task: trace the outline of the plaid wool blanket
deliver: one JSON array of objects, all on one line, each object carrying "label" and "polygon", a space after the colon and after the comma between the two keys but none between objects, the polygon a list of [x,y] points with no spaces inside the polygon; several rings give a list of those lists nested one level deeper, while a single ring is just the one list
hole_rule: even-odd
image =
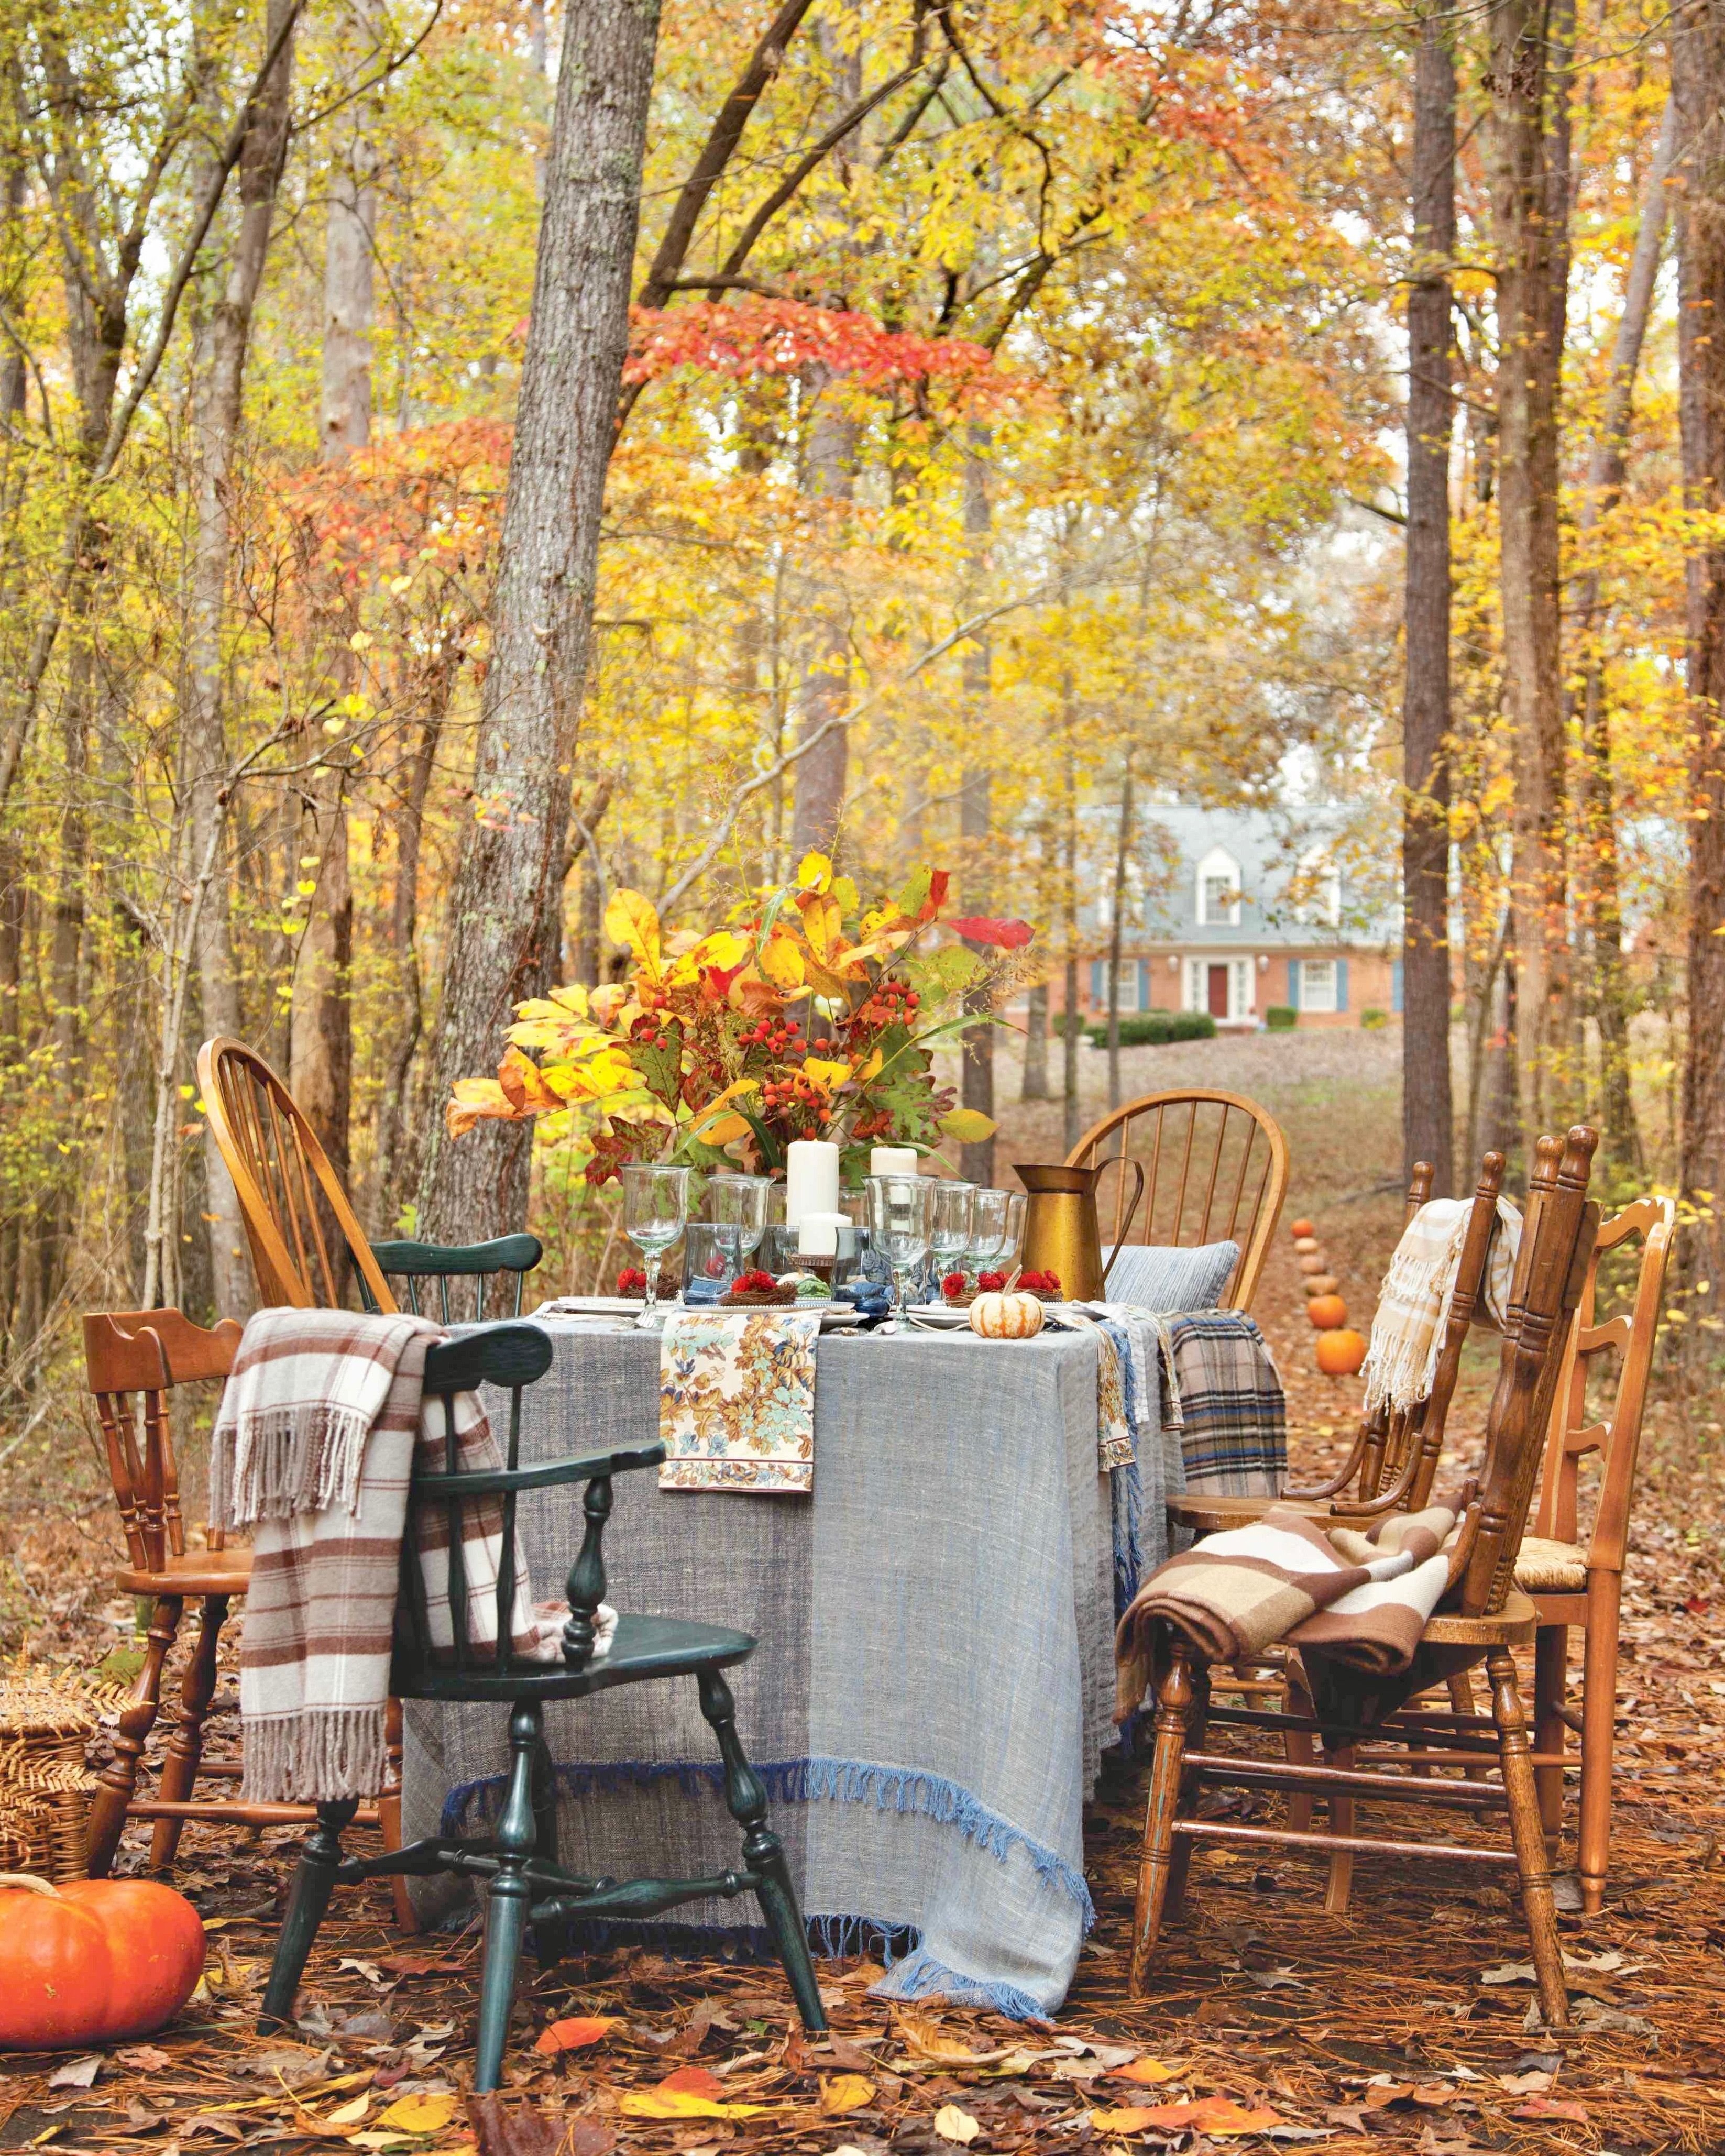
[{"label": "plaid wool blanket", "polygon": [[[1403,1231],[1383,1285],[1363,1368],[1366,1410],[1404,1409],[1431,1394],[1473,1201],[1441,1199],[1424,1204]],[[1500,1329],[1505,1321],[1521,1230],[1521,1214],[1508,1199],[1497,1199],[1498,1233],[1492,1238],[1483,1291],[1484,1306]]]},{"label": "plaid wool blanket", "polygon": [[[211,1522],[255,1530],[241,1649],[240,1700],[244,1741],[244,1796],[247,1801],[315,1801],[370,1794],[381,1786],[385,1764],[384,1720],[408,1486],[417,1445],[429,1472],[445,1468],[447,1434],[442,1400],[421,1400],[426,1352],[444,1333],[425,1318],[271,1307],[249,1319],[223,1399],[212,1447]],[[494,1647],[502,1519],[501,1499],[488,1496],[464,1507],[460,1520],[470,1643]],[[417,1545],[433,1650],[452,1653],[447,1508],[428,1504],[416,1512]],[[524,1565],[517,1574],[511,1628],[513,1651],[527,1660],[552,1661],[560,1653],[561,1605],[535,1611]],[[501,1467],[503,1458],[476,1396],[453,1395],[458,1472]],[[615,1625],[600,1621],[603,1644]]]},{"label": "plaid wool blanket", "polygon": [[1286,1404],[1280,1378],[1260,1329],[1252,1318],[1243,1312],[1216,1310],[1173,1315],[1163,1321],[1167,1383],[1165,1426],[1179,1432],[1189,1492],[1259,1496],[1280,1495],[1286,1461]]},{"label": "plaid wool blanket", "polygon": [[1123,1721],[1140,1707],[1155,1673],[1163,1625],[1181,1632],[1206,1662],[1224,1662],[1257,1654],[1276,1641],[1313,1650],[1375,1673],[1389,1674],[1407,1669],[1428,1620],[1450,1583],[1451,1553],[1459,1544],[1454,1512],[1440,1507],[1383,1520],[1364,1535],[1341,1527],[1322,1527],[1291,1507],[1274,1507],[1253,1524],[1214,1534],[1163,1565],[1142,1586],[1117,1630],[1117,1722]]}]

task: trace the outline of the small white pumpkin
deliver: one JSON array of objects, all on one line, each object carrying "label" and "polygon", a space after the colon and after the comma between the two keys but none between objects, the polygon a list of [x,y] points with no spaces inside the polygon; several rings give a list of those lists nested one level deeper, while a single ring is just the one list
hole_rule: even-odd
[{"label": "small white pumpkin", "polygon": [[978,1295],[969,1306],[969,1325],[973,1332],[984,1338],[1022,1339],[1032,1337],[1044,1329],[1045,1307],[1037,1296],[1027,1293],[986,1292]]}]

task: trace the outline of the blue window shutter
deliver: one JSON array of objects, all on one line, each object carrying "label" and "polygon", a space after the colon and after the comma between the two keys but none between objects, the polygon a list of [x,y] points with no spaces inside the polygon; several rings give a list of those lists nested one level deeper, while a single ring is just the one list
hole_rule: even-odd
[{"label": "blue window shutter", "polygon": [[1336,961],[1336,1004],[1338,1013],[1346,1013],[1348,1009],[1348,964],[1347,959],[1339,957]]},{"label": "blue window shutter", "polygon": [[1287,996],[1289,1007],[1297,1012],[1300,1008],[1300,960],[1291,957],[1287,962]]},{"label": "blue window shutter", "polygon": [[1091,996],[1092,1006],[1105,1008],[1106,998],[1104,962],[1099,959],[1091,961]]},{"label": "blue window shutter", "polygon": [[1398,959],[1393,963],[1392,980],[1392,1012],[1399,1014],[1404,1010],[1404,961]]},{"label": "blue window shutter", "polygon": [[1148,1011],[1152,1004],[1151,966],[1148,959],[1141,959],[1138,965],[1139,987],[1138,1004],[1141,1011]]}]

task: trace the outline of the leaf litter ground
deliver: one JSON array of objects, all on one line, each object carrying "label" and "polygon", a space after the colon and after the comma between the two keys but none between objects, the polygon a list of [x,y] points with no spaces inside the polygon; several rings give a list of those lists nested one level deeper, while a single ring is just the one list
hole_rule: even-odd
[{"label": "leaf litter ground", "polygon": [[[1045,2030],[939,2005],[893,2010],[868,1996],[878,1969],[862,1961],[819,1965],[834,2035],[819,2045],[802,2036],[776,1968],[617,1951],[527,1974],[501,2097],[470,2102],[477,1938],[399,1935],[383,1888],[337,1893],[301,1993],[295,2037],[258,2037],[253,2024],[295,1851],[290,1833],[196,1829],[187,1835],[177,1881],[204,1912],[211,1944],[203,1994],[159,2037],[102,2054],[0,2057],[0,2147],[201,2156],[242,2148],[451,2152],[478,2143],[484,2156],[952,2156],[952,2151],[1255,2151],[1295,2148],[1466,2156],[1471,2152],[1725,2150],[1725,1806],[1716,1764],[1725,1730],[1725,1671],[1719,1653],[1725,1517],[1714,1404],[1668,1385],[1650,1411],[1626,1611],[1612,1884],[1604,1916],[1561,1917],[1578,2026],[1557,2036],[1538,2028],[1520,1918],[1510,1895],[1472,1870],[1361,1859],[1348,1915],[1325,1916],[1319,1865],[1286,1851],[1199,1858],[1188,1913],[1160,1953],[1143,2002],[1125,1996],[1143,1774],[1106,1779],[1088,1820],[1088,1857],[1099,1917],[1058,2024]],[[94,1666],[114,1647],[110,1517],[96,1504],[8,1515],[10,1559],[26,1599],[23,1642],[39,1660]],[[1274,1255],[1260,1311],[1284,1374],[1297,1455],[1312,1465],[1338,1453],[1358,1392],[1316,1375],[1291,1253]],[[1368,1312],[1400,1210],[1393,1189],[1350,1193],[1341,1153],[1312,1175],[1334,1209],[1295,1188],[1290,1211],[1312,1210],[1356,1307]],[[1460,1460],[1482,1415],[1491,1358],[1474,1357],[1453,1422]],[[1296,1157],[1311,1165],[1338,1142],[1322,1091]],[[129,1833],[121,1868],[141,1866],[148,1830]],[[1255,1819],[1276,1814],[1255,1797],[1219,1799]],[[216,1722],[213,1753],[234,1748],[232,1717]],[[1276,1106],[1299,1139],[1300,1099]],[[1409,1823],[1385,1809],[1382,1831]]]}]

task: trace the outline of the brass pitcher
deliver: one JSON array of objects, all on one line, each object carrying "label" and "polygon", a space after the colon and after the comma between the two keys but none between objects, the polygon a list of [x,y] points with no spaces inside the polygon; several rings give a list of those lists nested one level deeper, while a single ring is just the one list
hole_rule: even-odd
[{"label": "brass pitcher", "polygon": [[1075,1302],[1103,1299],[1107,1274],[1123,1242],[1144,1192],[1145,1175],[1142,1162],[1127,1162],[1137,1177],[1136,1188],[1107,1266],[1103,1266],[1096,1192],[1105,1163],[1096,1168],[1015,1163],[1015,1170],[1029,1196],[1021,1265],[1024,1270],[1050,1270],[1059,1276],[1062,1297]]}]

